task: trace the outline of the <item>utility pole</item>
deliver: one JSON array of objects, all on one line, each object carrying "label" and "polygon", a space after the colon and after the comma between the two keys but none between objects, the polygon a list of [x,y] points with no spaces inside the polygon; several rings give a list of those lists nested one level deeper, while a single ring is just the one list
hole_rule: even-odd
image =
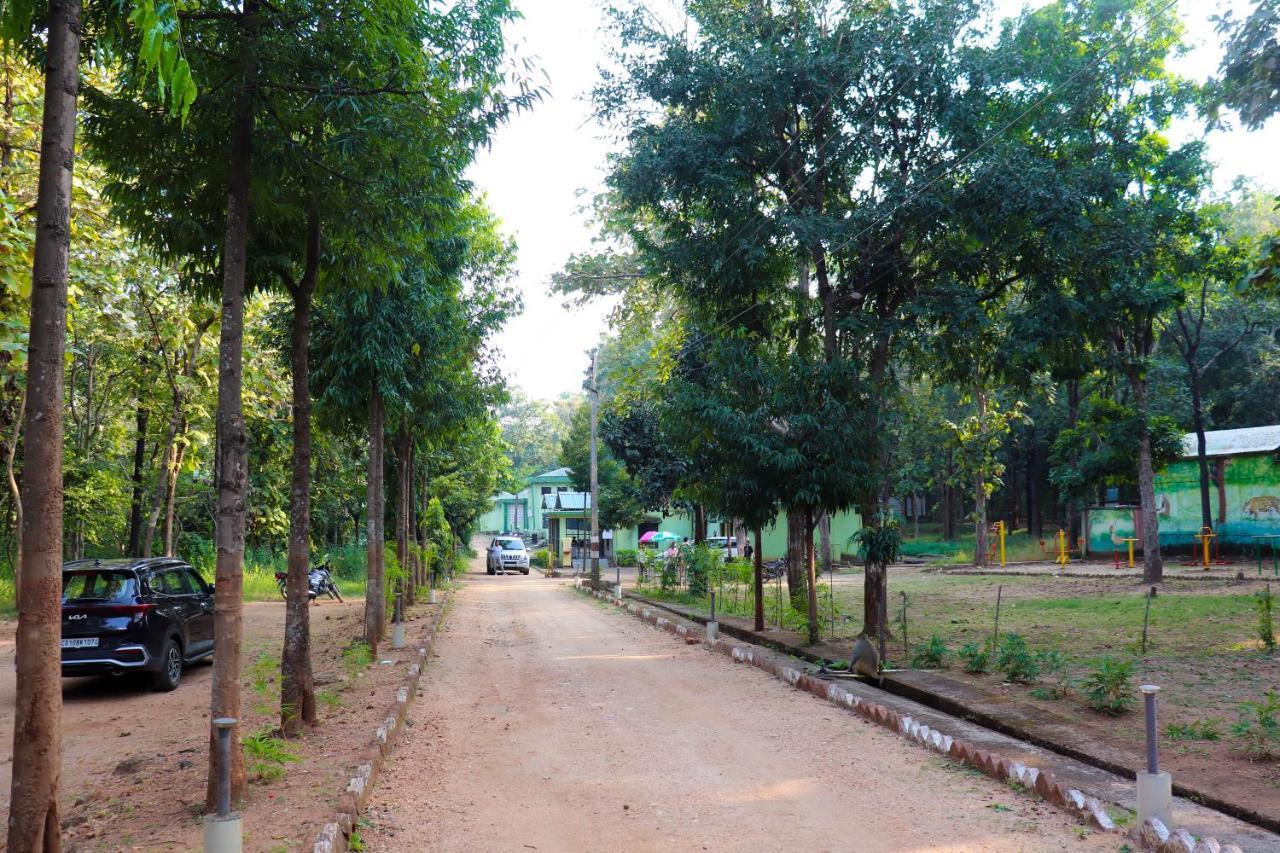
[{"label": "utility pole", "polygon": [[591,383],[590,387],[591,405],[590,490],[591,516],[591,579],[597,583],[600,578],[599,556],[600,552],[600,536],[598,506],[598,453],[597,449],[598,393],[596,362],[596,349],[591,351]]}]

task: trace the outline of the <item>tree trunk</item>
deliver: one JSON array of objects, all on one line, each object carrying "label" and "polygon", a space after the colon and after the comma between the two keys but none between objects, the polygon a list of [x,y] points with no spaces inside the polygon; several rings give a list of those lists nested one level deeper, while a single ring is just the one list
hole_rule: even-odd
[{"label": "tree trunk", "polygon": [[[213,661],[206,810],[215,810],[220,762],[214,719],[225,717],[242,719],[240,682],[242,647],[243,563],[245,540],[245,509],[248,487],[248,457],[242,398],[245,277],[252,146],[256,90],[256,37],[259,24],[257,0],[245,0],[243,11],[244,44],[242,48],[243,76],[236,98],[229,158],[227,209],[224,246],[216,436],[216,473],[217,493],[215,534],[216,554],[214,630],[216,650]],[[247,783],[239,728],[232,731],[230,776],[232,802],[242,801]]]},{"label": "tree trunk", "polygon": [[1196,435],[1202,522],[1202,526],[1212,529],[1214,525],[1211,497],[1211,479],[1206,451],[1205,423],[1199,371],[1192,367],[1189,371],[1189,381],[1192,405],[1193,429]]},{"label": "tree trunk", "polygon": [[[985,474],[980,463],[974,475],[975,525],[975,533],[974,566],[980,567],[986,565],[987,549],[987,500]],[[986,413],[986,395],[980,387],[975,392],[975,400],[979,424],[979,431],[983,429]]]},{"label": "tree trunk", "polygon": [[313,211],[309,218],[305,269],[293,293],[293,315],[291,349],[292,387],[292,465],[284,640],[281,662],[281,731],[286,738],[300,735],[304,725],[314,725],[317,721],[310,647],[309,609],[309,572],[311,529],[311,399],[309,379],[309,347],[312,301],[318,267],[320,233],[318,216]]},{"label": "tree trunk", "polygon": [[[1079,540],[1081,533],[1080,523],[1081,509],[1081,503],[1079,498],[1073,495],[1068,498],[1066,503],[1068,540],[1069,547]],[[1073,429],[1078,425],[1081,400],[1080,382],[1074,379],[1067,382],[1067,429]],[[1070,454],[1070,460],[1073,466],[1079,462],[1079,453],[1077,449],[1073,449]]]},{"label": "tree trunk", "polygon": [[806,509],[804,514],[806,559],[805,563],[807,590],[808,639],[810,645],[816,644],[820,638],[820,626],[818,612],[818,597],[817,584],[815,575],[816,565],[813,534],[814,530],[813,515],[812,509]]},{"label": "tree trunk", "polygon": [[694,533],[693,540],[694,544],[703,544],[706,540],[706,511],[704,506],[700,503],[694,505]]},{"label": "tree trunk", "polygon": [[127,556],[136,556],[140,555],[142,525],[142,508],[144,497],[144,474],[143,470],[146,456],[146,443],[149,418],[149,410],[139,398],[136,411],[136,431],[133,464],[131,479],[132,493],[128,524],[129,536]]},{"label": "tree trunk", "polygon": [[[163,556],[174,557],[176,553],[175,532],[175,510],[177,481],[182,463],[186,450],[185,444],[180,444],[176,448],[172,465],[166,475],[168,480],[167,489],[165,522],[163,536]],[[185,434],[185,424],[182,432]]]},{"label": "tree trunk", "polygon": [[803,508],[793,508],[787,515],[786,569],[789,599],[796,614],[806,612],[808,599],[807,588],[807,550],[805,544],[806,530],[807,526]]},{"label": "tree trunk", "polygon": [[406,459],[405,484],[404,534],[405,538],[408,564],[406,569],[405,596],[405,604],[410,607],[416,603],[416,591],[419,584],[419,574],[415,536],[416,518],[415,489],[416,478],[415,465],[415,450],[411,442]]},{"label": "tree trunk", "polygon": [[819,515],[818,526],[819,540],[821,551],[821,570],[824,574],[828,574],[832,571],[833,555],[833,545],[831,537],[831,528],[830,515],[824,512]]},{"label": "tree trunk", "polygon": [[1143,580],[1148,584],[1161,582],[1163,578],[1163,567],[1159,541],[1158,518],[1154,490],[1154,474],[1150,430],[1147,422],[1148,412],[1148,381],[1145,376],[1136,375],[1131,378],[1137,411],[1142,421],[1139,434],[1138,463],[1139,492],[1142,520]]},{"label": "tree trunk", "polygon": [[1029,536],[1034,540],[1043,537],[1043,513],[1041,495],[1040,445],[1033,425],[1030,430],[1030,439],[1027,453],[1026,474],[1026,490],[1027,528]]},{"label": "tree trunk", "polygon": [[57,851],[61,849],[59,810],[62,690],[60,659],[63,514],[63,407],[68,265],[81,6],[78,0],[51,0],[48,7],[47,51],[33,260],[22,495],[23,517],[15,660],[16,664],[12,773],[7,849],[13,851]]},{"label": "tree trunk", "polygon": [[757,527],[754,531],[753,575],[755,599],[754,606],[754,630],[758,632],[765,630],[763,592],[763,562],[761,550],[762,544],[762,531]]},{"label": "tree trunk", "polygon": [[408,461],[410,446],[410,440],[406,425],[402,424],[397,434],[396,455],[397,486],[396,491],[396,554],[400,569],[396,582],[396,621],[403,621],[403,607],[407,596],[405,591],[409,561],[408,536]]},{"label": "tree trunk", "polygon": [[170,471],[173,465],[176,439],[181,423],[181,400],[175,397],[165,440],[165,449],[161,469],[158,475],[142,543],[141,556],[151,557],[161,511],[166,502]]},{"label": "tree trunk", "polygon": [[15,461],[26,409],[26,394],[24,390],[19,390],[18,408],[13,425],[13,433],[8,437],[5,455],[6,477],[14,512],[16,550],[12,564],[15,569],[15,602],[20,600],[18,589],[20,585],[22,558],[22,550],[23,510],[21,493],[15,471]]},{"label": "tree trunk", "polygon": [[383,403],[378,389],[375,383],[371,390],[369,417],[369,454],[367,480],[366,513],[367,543],[367,570],[365,616],[365,639],[375,654],[383,633],[383,622],[385,615],[385,594],[383,586],[382,564],[384,559],[382,538],[383,492]]}]

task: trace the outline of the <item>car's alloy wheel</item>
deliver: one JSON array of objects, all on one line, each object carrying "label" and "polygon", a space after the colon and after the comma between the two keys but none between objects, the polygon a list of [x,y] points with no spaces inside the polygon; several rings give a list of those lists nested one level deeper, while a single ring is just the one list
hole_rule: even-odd
[{"label": "car's alloy wheel", "polygon": [[164,691],[172,691],[178,687],[181,680],[183,664],[182,653],[177,643],[170,638],[165,644],[162,654],[162,669],[154,675],[154,684],[157,690]]}]

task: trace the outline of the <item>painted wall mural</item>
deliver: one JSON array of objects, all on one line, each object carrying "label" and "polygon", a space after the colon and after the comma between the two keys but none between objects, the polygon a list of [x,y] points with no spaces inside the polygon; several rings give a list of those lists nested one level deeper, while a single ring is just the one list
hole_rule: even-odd
[{"label": "painted wall mural", "polygon": [[[1211,507],[1215,529],[1224,545],[1253,550],[1254,536],[1280,534],[1280,466],[1270,453],[1211,460]],[[1202,524],[1198,463],[1192,459],[1177,461],[1156,476],[1156,500],[1162,546],[1192,546]],[[1088,516],[1088,548],[1096,556],[1109,554],[1118,548],[1122,550],[1121,538],[1140,535],[1139,510],[1131,507],[1090,508]]]}]

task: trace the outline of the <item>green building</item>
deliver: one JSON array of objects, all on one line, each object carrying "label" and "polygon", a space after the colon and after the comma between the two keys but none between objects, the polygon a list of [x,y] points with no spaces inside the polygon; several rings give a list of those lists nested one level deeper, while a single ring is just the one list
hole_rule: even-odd
[{"label": "green building", "polygon": [[[492,507],[480,518],[478,529],[485,533],[518,533],[547,547],[563,557],[574,543],[586,542],[590,531],[590,493],[573,492],[568,468],[559,468],[529,478],[525,487],[516,493],[503,492],[491,497]],[[640,537],[651,530],[670,533],[680,538],[695,539],[693,518],[681,512],[650,511],[640,524],[622,529],[603,531],[605,557],[619,550],[636,550]],[[780,513],[774,525],[762,531],[762,552],[764,559],[774,559],[786,555],[786,514]],[[831,525],[833,549],[837,557],[844,550],[849,539],[862,526],[857,512],[846,512],[833,517]],[[729,525],[722,520],[708,517],[706,536],[729,535]]]},{"label": "green building", "polygon": [[[1219,544],[1235,550],[1252,550],[1258,540],[1254,537],[1280,534],[1280,425],[1206,432],[1206,454],[1209,464],[1213,525]],[[1198,545],[1194,538],[1202,529],[1202,516],[1196,435],[1192,432],[1183,437],[1183,457],[1156,474],[1155,497],[1162,546],[1185,547]],[[1133,506],[1114,505],[1088,508],[1086,522],[1089,551],[1096,556],[1126,548],[1124,537],[1141,537],[1141,510]]]}]

